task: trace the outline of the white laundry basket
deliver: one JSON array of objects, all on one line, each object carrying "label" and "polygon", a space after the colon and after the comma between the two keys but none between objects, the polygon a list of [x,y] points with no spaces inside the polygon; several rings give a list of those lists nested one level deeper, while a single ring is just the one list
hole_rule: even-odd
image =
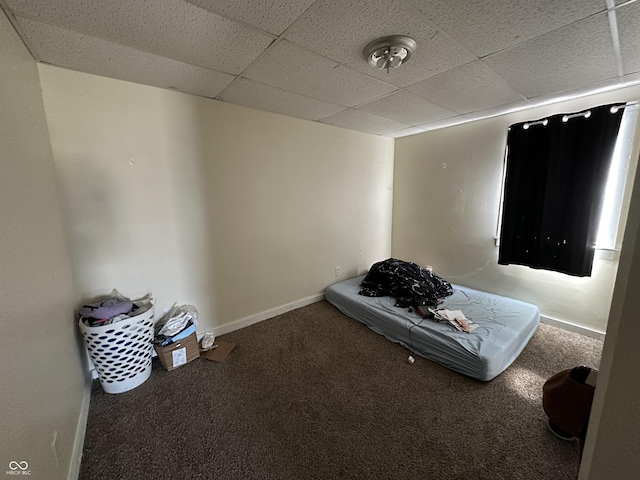
[{"label": "white laundry basket", "polygon": [[150,377],[152,365],[154,310],[153,304],[147,311],[136,316],[107,325],[95,327],[86,326],[81,320],[78,324],[86,343],[89,355],[95,367],[102,386],[105,392],[112,394],[122,393],[137,387]]}]

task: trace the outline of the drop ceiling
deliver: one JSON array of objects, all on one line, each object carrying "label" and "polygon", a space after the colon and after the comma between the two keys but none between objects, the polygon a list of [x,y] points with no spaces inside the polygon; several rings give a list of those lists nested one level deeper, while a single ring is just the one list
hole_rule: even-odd
[{"label": "drop ceiling", "polygon": [[[276,113],[385,136],[399,137],[583,94],[640,83],[640,0],[603,0],[121,0],[0,0],[2,8],[37,61],[75,70],[173,90]],[[408,35],[417,42],[417,49],[406,64],[388,72],[370,67],[361,52],[372,40],[389,35]]]}]

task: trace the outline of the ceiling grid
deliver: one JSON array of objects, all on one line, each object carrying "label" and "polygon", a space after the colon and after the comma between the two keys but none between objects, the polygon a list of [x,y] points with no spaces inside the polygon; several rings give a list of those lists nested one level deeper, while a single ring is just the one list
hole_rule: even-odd
[{"label": "ceiling grid", "polygon": [[[394,138],[550,102],[556,99],[640,83],[640,2],[636,0],[548,0],[544,2],[491,0],[472,2],[465,0],[183,0],[47,0],[0,0],[1,6],[37,61],[75,70],[183,92],[258,109]],[[377,69],[369,65],[362,50],[378,38],[395,35],[410,37],[417,45],[406,62],[397,68]]]}]

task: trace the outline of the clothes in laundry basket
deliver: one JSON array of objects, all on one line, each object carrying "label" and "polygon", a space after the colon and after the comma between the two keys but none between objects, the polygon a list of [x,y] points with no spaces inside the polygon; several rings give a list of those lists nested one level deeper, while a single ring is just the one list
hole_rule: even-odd
[{"label": "clothes in laundry basket", "polygon": [[84,325],[94,327],[107,325],[139,315],[149,309],[151,304],[151,300],[150,296],[134,301],[123,295],[114,288],[107,297],[92,303],[87,303],[80,306],[78,313],[81,321]]}]

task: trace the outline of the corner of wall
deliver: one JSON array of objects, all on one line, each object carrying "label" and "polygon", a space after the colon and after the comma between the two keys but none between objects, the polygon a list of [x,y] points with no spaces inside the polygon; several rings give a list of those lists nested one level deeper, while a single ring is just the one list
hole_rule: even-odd
[{"label": "corner of wall", "polygon": [[84,391],[76,428],[76,432],[71,455],[68,480],[76,480],[79,478],[83,452],[84,442],[87,426],[92,386],[92,374],[90,370],[86,372],[84,386]]}]

